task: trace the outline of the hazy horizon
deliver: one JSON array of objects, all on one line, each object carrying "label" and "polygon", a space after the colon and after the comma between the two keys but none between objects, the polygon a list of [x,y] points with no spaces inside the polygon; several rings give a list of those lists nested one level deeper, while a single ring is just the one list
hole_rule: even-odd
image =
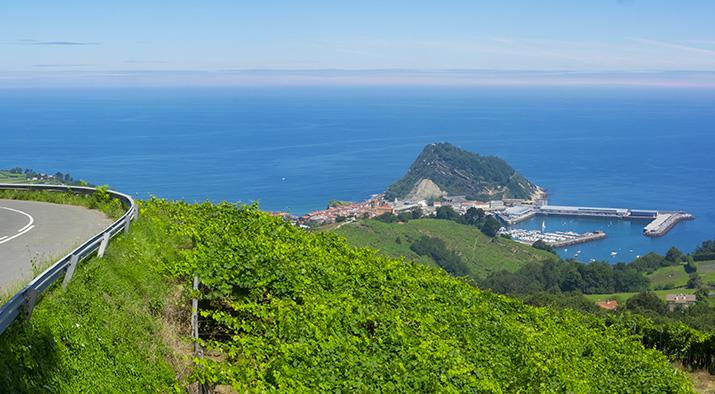
[{"label": "hazy horizon", "polygon": [[546,4],[524,1],[506,3],[459,1],[442,4],[410,1],[343,3],[314,0],[297,3],[242,3],[222,0],[204,4],[177,1],[168,5],[129,1],[111,4],[79,0],[69,2],[38,4],[19,3],[6,5],[0,18],[0,48],[4,54],[0,69],[0,87],[106,86],[371,85],[498,85],[715,87],[715,33],[710,16],[715,15],[715,3],[702,0],[683,4],[662,0],[647,1],[627,0],[587,3],[559,0]]}]

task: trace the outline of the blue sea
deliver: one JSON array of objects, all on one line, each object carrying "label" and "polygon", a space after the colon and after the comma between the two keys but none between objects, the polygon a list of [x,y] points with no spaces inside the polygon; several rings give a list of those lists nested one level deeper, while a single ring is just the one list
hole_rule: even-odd
[{"label": "blue sea", "polygon": [[[481,154],[501,156],[519,171],[548,191],[550,204],[684,210],[693,213],[698,219],[680,224],[664,237],[653,239],[641,235],[643,222],[546,218],[546,230],[607,231],[608,239],[558,251],[566,258],[581,250],[579,260],[627,261],[651,251],[662,252],[674,245],[688,252],[703,240],[715,239],[715,91],[694,89],[592,88],[371,88],[248,88],[223,89],[52,89],[0,90],[0,168],[19,166],[49,172],[63,171],[96,184],[105,184],[143,198],[153,195],[172,199],[259,202],[262,209],[288,211],[298,214],[324,207],[329,199],[360,200],[382,191],[401,176],[426,144],[444,140]],[[527,228],[541,228],[541,217],[520,225]]]}]

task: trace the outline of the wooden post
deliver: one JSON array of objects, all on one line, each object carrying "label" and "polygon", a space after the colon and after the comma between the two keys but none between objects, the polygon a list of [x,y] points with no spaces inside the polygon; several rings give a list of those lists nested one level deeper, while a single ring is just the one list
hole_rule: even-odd
[{"label": "wooden post", "polygon": [[[192,300],[192,336],[194,339],[194,350],[198,357],[200,351],[200,347],[198,343],[199,336],[198,317],[198,300],[195,296]],[[195,275],[193,281],[193,289],[195,293],[198,289],[199,280],[197,275]]]},{"label": "wooden post", "polygon": [[76,268],[78,261],[78,255],[72,255],[71,258],[69,265],[67,268],[62,286],[64,288],[66,288],[68,284],[71,280]]},{"label": "wooden post", "polygon": [[[192,298],[192,336],[194,339],[194,351],[197,358],[203,358],[203,351],[199,343],[199,334],[198,311],[198,298]],[[199,382],[198,384],[199,394],[211,394],[210,386]],[[195,275],[193,281],[193,289],[195,293],[199,287],[199,280],[198,275]]]}]

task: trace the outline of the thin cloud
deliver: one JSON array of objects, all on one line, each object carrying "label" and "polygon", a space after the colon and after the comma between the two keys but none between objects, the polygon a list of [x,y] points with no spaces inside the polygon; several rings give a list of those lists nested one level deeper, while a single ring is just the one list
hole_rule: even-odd
[{"label": "thin cloud", "polygon": [[32,45],[57,46],[85,46],[100,45],[99,43],[95,42],[84,42],[64,41],[42,41],[34,43],[30,44]]},{"label": "thin cloud", "polygon": [[3,41],[7,44],[16,45],[41,46],[89,46],[100,45],[100,43],[96,42],[65,41],[44,41],[29,39],[22,39],[18,40]]},{"label": "thin cloud", "polygon": [[161,61],[141,60],[126,60],[122,63],[129,64],[166,64],[169,62],[165,61]]},{"label": "thin cloud", "polygon": [[668,42],[656,40],[640,38],[636,38],[630,37],[629,40],[636,42],[668,48],[681,50],[691,52],[710,55],[715,55],[715,50],[706,49],[697,47],[691,46]]},{"label": "thin cloud", "polygon": [[36,64],[32,65],[32,67],[39,68],[53,68],[72,67],[90,67],[101,66],[101,64],[64,64],[58,63],[56,64]]}]

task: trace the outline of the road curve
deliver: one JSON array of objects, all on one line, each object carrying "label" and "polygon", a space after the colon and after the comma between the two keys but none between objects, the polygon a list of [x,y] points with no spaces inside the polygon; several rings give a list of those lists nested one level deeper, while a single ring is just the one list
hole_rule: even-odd
[{"label": "road curve", "polygon": [[61,257],[110,225],[112,221],[101,212],[81,207],[40,202],[15,200],[0,200],[0,294],[13,290],[16,285],[25,283],[33,278],[33,265],[41,265]]}]

